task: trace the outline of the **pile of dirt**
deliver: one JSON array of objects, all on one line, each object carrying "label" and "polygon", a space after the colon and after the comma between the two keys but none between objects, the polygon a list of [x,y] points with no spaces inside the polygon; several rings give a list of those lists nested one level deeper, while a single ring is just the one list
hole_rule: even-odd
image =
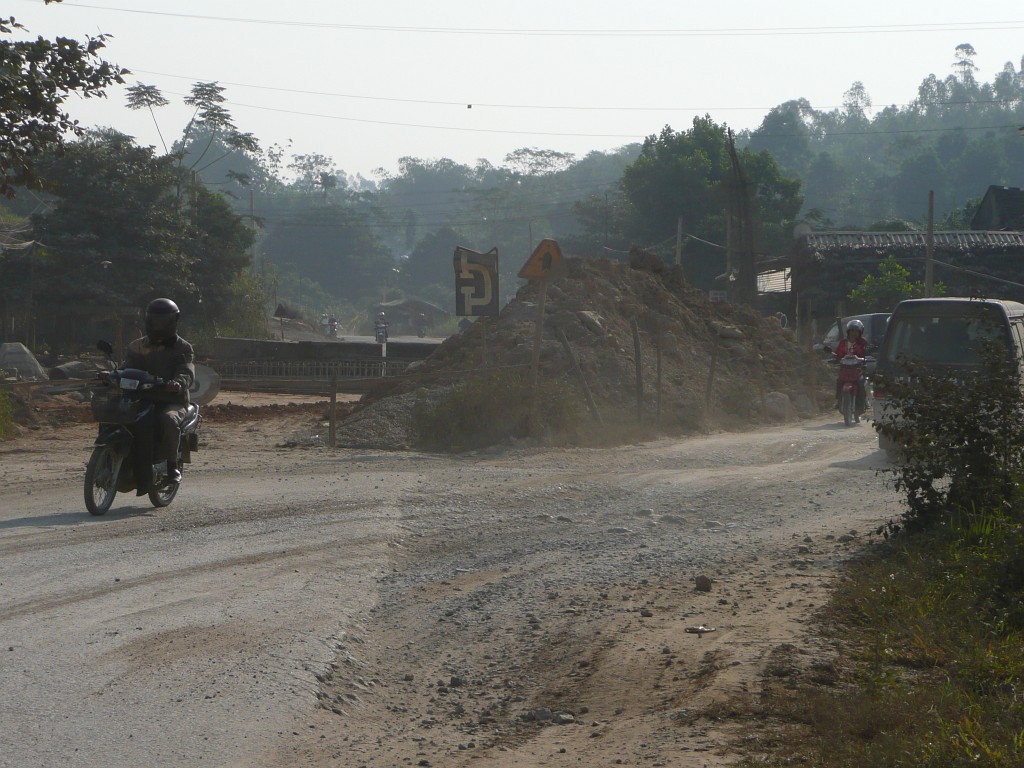
[{"label": "pile of dirt", "polygon": [[[288,414],[308,414],[321,421],[329,419],[330,402],[322,401],[313,403],[274,403],[263,405],[242,405],[229,402],[223,403],[215,403],[202,407],[202,413],[204,420],[214,424],[236,423],[242,421],[253,421]],[[352,403],[338,403],[335,407],[335,417],[341,419],[350,413],[353,407]]]},{"label": "pile of dirt", "polygon": [[[706,295],[686,282],[679,267],[669,267],[657,256],[635,248],[628,263],[603,259],[566,258],[567,274],[547,286],[539,376],[576,389],[582,403],[587,389],[604,426],[638,419],[667,433],[690,433],[717,429],[735,429],[811,416],[830,398],[831,380],[822,363],[800,347],[794,334],[774,319],[742,305],[709,301]],[[366,397],[346,430],[344,423],[340,439],[351,445],[396,448],[415,447],[416,436],[410,433],[411,412],[418,400],[443,397],[451,387],[484,370],[530,370],[542,285],[530,282],[495,318],[481,318],[464,333],[450,338],[406,376],[384,382]]]},{"label": "pile of dirt", "polygon": [[21,434],[28,430],[74,423],[93,421],[89,401],[78,393],[38,394],[27,390],[23,392],[8,390],[7,395],[11,410],[11,415],[16,434]]}]

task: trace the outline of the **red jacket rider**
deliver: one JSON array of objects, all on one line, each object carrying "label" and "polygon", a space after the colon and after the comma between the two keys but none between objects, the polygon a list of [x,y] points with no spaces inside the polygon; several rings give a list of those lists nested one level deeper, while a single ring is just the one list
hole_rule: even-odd
[{"label": "red jacket rider", "polygon": [[[867,344],[863,332],[863,324],[856,320],[852,320],[847,326],[847,336],[839,342],[835,352],[836,359],[840,360],[849,353],[853,352],[857,357],[864,358],[867,354]],[[858,416],[866,410],[866,392],[862,377],[857,386],[855,409]],[[836,385],[836,407],[839,408],[842,385],[841,381],[837,378]]]},{"label": "red jacket rider", "polygon": [[854,340],[844,339],[840,340],[835,353],[836,358],[840,359],[847,355],[851,351],[858,357],[866,357],[867,353],[867,343],[862,334]]}]

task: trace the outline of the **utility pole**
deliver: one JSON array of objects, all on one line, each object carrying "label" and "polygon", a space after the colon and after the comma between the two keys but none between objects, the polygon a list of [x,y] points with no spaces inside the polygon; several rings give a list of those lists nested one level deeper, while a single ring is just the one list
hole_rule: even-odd
[{"label": "utility pole", "polygon": [[605,199],[604,218],[604,247],[606,251],[608,247],[609,212],[609,203],[608,192],[606,191],[604,195]]},{"label": "utility pole", "polygon": [[931,298],[933,294],[933,272],[934,250],[934,191],[930,189],[928,201],[928,219],[926,249],[925,276],[925,298]]},{"label": "utility pole", "polygon": [[737,270],[735,294],[738,302],[752,306],[756,303],[757,293],[757,276],[755,258],[753,208],[751,200],[751,193],[753,186],[747,179],[738,157],[732,132],[728,131],[728,143],[733,172],[733,182],[730,195],[731,207],[735,210],[738,227],[739,245],[736,261]]},{"label": "utility pole", "polygon": [[682,246],[682,217],[681,214],[677,217],[677,227],[675,251],[675,266],[681,266]]},{"label": "utility pole", "polygon": [[256,227],[254,211],[254,190],[250,189],[250,224],[253,230],[253,239],[251,247],[251,257],[254,274],[256,269]]}]

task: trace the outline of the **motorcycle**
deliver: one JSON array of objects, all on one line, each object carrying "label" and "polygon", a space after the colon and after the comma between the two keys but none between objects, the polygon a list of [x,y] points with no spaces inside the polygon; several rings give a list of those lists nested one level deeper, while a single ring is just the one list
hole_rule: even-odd
[{"label": "motorcycle", "polygon": [[867,363],[867,358],[858,356],[852,352],[847,354],[838,361],[839,367],[838,379],[840,386],[839,409],[843,416],[845,425],[849,426],[860,422],[860,417],[863,413],[863,409],[857,410],[857,397],[858,389],[862,387],[866,390],[865,368]]},{"label": "motorcycle", "polygon": [[385,324],[375,324],[375,337],[376,343],[383,344],[387,343],[388,337],[388,326]]},{"label": "motorcycle", "polygon": [[328,336],[332,338],[337,338],[338,324],[337,320],[329,320],[328,329]]},{"label": "motorcycle", "polygon": [[[135,451],[138,442],[137,435],[140,428],[151,428],[155,423],[156,403],[145,399],[145,394],[162,389],[166,385],[163,380],[139,369],[117,367],[99,374],[100,382],[114,391],[106,397],[94,397],[91,403],[93,414],[99,424],[98,433],[86,469],[84,487],[85,504],[90,514],[97,516],[107,513],[118,492],[130,492],[137,488]],[[191,452],[198,450],[198,431],[202,421],[198,405],[190,404],[181,428],[177,462],[179,469],[191,461]],[[148,496],[154,507],[166,507],[173,501],[181,484],[169,481],[166,460],[152,465],[153,481]],[[106,342],[101,342],[99,348],[111,356],[113,348]]]},{"label": "motorcycle", "polygon": [[428,330],[426,324],[421,323],[417,327],[417,334],[419,338],[424,338],[426,335]]}]

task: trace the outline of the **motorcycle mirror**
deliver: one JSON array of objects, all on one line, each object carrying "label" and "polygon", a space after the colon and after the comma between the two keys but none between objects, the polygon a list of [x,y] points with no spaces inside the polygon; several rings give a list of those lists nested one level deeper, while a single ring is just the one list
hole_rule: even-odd
[{"label": "motorcycle mirror", "polygon": [[105,340],[99,340],[96,345],[99,350],[103,352],[108,356],[111,356],[113,353],[113,347],[111,343]]}]

